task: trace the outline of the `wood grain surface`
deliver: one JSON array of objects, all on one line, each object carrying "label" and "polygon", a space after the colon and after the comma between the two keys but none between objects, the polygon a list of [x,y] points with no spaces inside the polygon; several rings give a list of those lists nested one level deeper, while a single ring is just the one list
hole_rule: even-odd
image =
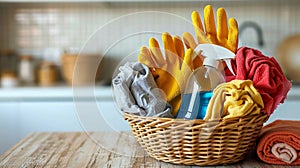
[{"label": "wood grain surface", "polygon": [[[18,168],[22,167],[31,168],[37,168],[41,167],[50,168],[58,167],[83,168],[136,168],[140,167],[147,168],[145,167],[156,168],[182,168],[195,167],[193,166],[184,166],[161,162],[149,157],[140,147],[136,141],[129,141],[123,138],[129,133],[117,133],[116,136],[112,136],[113,133],[107,132],[94,132],[92,133],[76,132],[69,133],[55,132],[47,133],[33,133],[29,135],[9,150],[0,156],[0,168]],[[266,164],[258,160],[251,152],[245,161],[231,165],[225,166],[213,166],[216,167],[235,167],[239,168],[243,167],[250,168],[262,168],[273,167],[275,168],[286,167],[290,166],[279,166]],[[109,150],[106,149],[98,143],[97,138],[103,140],[103,139],[107,142],[111,142],[113,147],[119,151],[125,151],[130,149],[130,155],[124,155],[114,151],[113,149]]]}]

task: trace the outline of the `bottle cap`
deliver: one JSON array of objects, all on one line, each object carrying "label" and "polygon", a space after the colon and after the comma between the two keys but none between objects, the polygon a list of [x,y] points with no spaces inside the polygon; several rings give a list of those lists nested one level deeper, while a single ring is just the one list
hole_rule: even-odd
[{"label": "bottle cap", "polygon": [[205,57],[204,62],[203,60],[203,65],[208,65],[209,66],[216,67],[217,69],[218,65],[218,61],[216,59],[209,57]]}]

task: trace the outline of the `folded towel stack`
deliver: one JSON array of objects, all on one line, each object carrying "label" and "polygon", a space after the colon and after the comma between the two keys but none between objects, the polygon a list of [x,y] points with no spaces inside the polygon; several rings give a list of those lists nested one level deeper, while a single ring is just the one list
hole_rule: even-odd
[{"label": "folded towel stack", "polygon": [[285,77],[279,65],[276,60],[272,57],[264,56],[260,51],[245,47],[241,47],[243,48],[239,48],[236,54],[236,58],[232,62],[232,66],[236,76],[229,71],[229,69],[226,69],[226,80],[229,81],[236,79],[243,80],[252,80],[254,87],[258,90],[262,97],[265,106],[263,111],[269,116],[273,113],[276,108],[278,104],[283,103],[290,88],[291,88],[291,84],[289,80]]},{"label": "folded towel stack", "polygon": [[260,159],[265,162],[270,164],[291,165],[300,165],[300,121],[282,120],[277,120],[270,124],[269,124],[262,129],[258,143],[257,149],[257,153]]},{"label": "folded towel stack", "polygon": [[254,87],[251,80],[232,80],[232,81],[218,85],[214,90],[214,92],[208,106],[206,115],[204,120],[211,120],[218,119],[222,118],[239,117],[250,115],[259,114],[264,106],[261,95],[259,93]]}]

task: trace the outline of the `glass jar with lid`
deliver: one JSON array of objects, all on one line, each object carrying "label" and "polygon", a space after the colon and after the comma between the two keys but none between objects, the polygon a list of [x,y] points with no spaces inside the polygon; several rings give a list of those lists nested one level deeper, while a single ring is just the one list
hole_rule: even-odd
[{"label": "glass jar with lid", "polygon": [[33,57],[30,55],[23,55],[19,56],[20,61],[19,64],[19,79],[21,84],[26,85],[33,85],[35,81],[35,77]]},{"label": "glass jar with lid", "polygon": [[12,72],[2,72],[1,77],[1,87],[6,88],[10,88],[18,86],[18,79],[16,74]]},{"label": "glass jar with lid", "polygon": [[58,77],[57,72],[57,68],[54,62],[48,61],[43,61],[39,64],[38,73],[38,84],[41,86],[54,86],[56,84]]}]

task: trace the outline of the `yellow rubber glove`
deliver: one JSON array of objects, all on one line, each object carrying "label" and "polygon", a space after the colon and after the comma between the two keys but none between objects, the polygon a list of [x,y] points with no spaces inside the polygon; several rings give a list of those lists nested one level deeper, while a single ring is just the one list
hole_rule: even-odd
[{"label": "yellow rubber glove", "polygon": [[[195,42],[193,37],[190,33],[186,32],[184,32],[182,36],[183,36],[183,38],[185,45],[189,50],[189,48],[193,49],[197,46],[196,42]],[[203,56],[199,55],[197,57],[193,59],[193,65],[192,69],[196,69],[201,66],[202,66],[203,62],[203,58],[204,60]]]},{"label": "yellow rubber glove", "polygon": [[[192,17],[192,22],[193,24],[195,33],[199,44],[208,43],[210,43],[222,46],[230,50],[235,53],[237,49],[238,45],[238,26],[237,22],[234,18],[230,18],[227,26],[227,17],[226,12],[224,8],[219,8],[217,11],[217,20],[218,26],[216,31],[216,29],[213,9],[211,5],[207,5],[204,9],[204,21],[205,31],[204,31],[200,16],[198,12],[196,11],[192,12],[191,19]],[[188,42],[191,43],[193,42]]]},{"label": "yellow rubber glove", "polygon": [[150,68],[158,87],[164,91],[167,101],[172,105],[173,109],[172,115],[173,113],[174,117],[177,113],[180,106],[181,100],[181,94],[184,90],[185,83],[191,72],[192,62],[193,49],[184,50],[184,46],[182,40],[177,36],[172,37],[169,33],[162,33],[162,40],[164,48],[164,56],[163,56],[161,49],[157,40],[152,37],[149,41],[149,46],[150,50],[146,47],[141,47],[139,56],[138,57],[138,61],[146,65]]},{"label": "yellow rubber glove", "polygon": [[206,114],[204,120],[212,120],[219,119],[222,117],[224,118],[239,117],[256,114],[259,114],[264,107],[264,103],[260,94],[255,88],[251,80],[232,80],[232,81],[218,85],[213,91],[213,95],[209,103]]}]

